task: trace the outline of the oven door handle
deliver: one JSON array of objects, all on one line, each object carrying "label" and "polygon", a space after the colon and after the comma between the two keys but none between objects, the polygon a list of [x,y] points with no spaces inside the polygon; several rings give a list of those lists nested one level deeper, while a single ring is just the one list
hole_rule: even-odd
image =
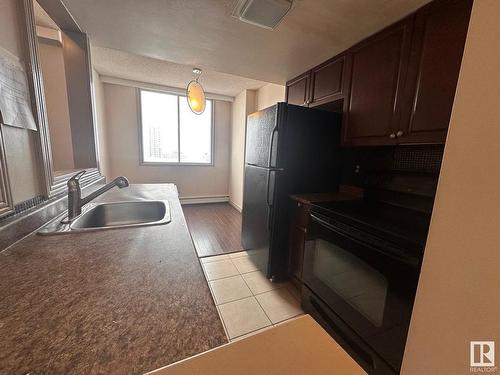
[{"label": "oven door handle", "polygon": [[378,247],[375,247],[369,243],[360,240],[353,237],[341,230],[335,227],[327,221],[317,216],[313,213],[311,213],[310,216],[312,220],[316,222],[320,225],[335,233],[344,237],[358,244],[369,247],[375,251],[395,260],[402,262],[411,266],[418,267],[420,263],[418,258],[410,255],[399,253],[392,252],[383,250]]}]

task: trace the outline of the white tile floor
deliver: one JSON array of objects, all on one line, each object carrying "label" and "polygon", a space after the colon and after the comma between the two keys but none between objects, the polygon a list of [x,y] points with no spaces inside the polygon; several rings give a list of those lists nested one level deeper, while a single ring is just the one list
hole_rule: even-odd
[{"label": "white tile floor", "polygon": [[215,302],[228,337],[232,341],[254,334],[302,314],[299,300],[300,296],[295,288],[289,282],[279,283],[271,283],[261,271],[265,263],[264,254],[256,250],[252,250],[223,255],[201,258],[201,262]]}]

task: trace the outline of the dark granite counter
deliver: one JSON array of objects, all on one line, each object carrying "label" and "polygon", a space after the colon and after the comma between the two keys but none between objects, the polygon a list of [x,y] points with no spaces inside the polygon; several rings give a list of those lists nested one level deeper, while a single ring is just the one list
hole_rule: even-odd
[{"label": "dark granite counter", "polygon": [[134,185],[124,189],[114,189],[95,200],[104,201],[153,199],[169,200],[171,209],[172,221],[165,225],[118,229],[50,236],[31,235],[0,253],[0,374],[100,374],[105,373],[140,374],[224,344],[227,340],[191,240],[174,184]]}]

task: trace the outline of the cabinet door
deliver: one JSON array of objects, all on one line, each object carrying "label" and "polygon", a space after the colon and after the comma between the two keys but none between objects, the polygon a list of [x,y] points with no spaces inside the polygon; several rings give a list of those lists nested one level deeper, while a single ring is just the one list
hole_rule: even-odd
[{"label": "cabinet door", "polygon": [[348,99],[345,101],[343,121],[343,143],[354,145],[371,145],[392,144],[396,142],[395,133],[399,120],[401,105],[401,87],[404,82],[409,53],[409,45],[413,18],[407,18],[370,38],[351,49],[347,62],[347,73],[349,77]]},{"label": "cabinet door", "polygon": [[413,36],[412,49],[408,72],[405,94],[406,105],[399,132],[398,140],[402,143],[444,143],[445,141],[456,89],[462,58],[472,4],[472,0],[459,0],[437,3],[433,3],[417,12]]},{"label": "cabinet door", "polygon": [[311,93],[311,106],[319,105],[337,100],[343,98],[343,80],[344,74],[345,56],[340,56],[313,69],[311,75],[312,77],[311,82],[312,86]]},{"label": "cabinet door", "polygon": [[287,83],[286,95],[286,99],[287,103],[297,105],[303,106],[307,106],[309,103],[310,76],[310,72],[308,72],[292,80]]},{"label": "cabinet door", "polygon": [[297,280],[302,281],[302,274],[304,251],[307,229],[309,222],[309,205],[305,205],[302,203],[295,201],[291,201],[289,235],[289,258],[288,267],[289,275],[295,277]]},{"label": "cabinet door", "polygon": [[305,228],[297,227],[292,227],[290,234],[290,242],[289,269],[289,274],[297,279],[297,280],[302,281],[302,275],[303,263],[304,251],[306,235]]}]

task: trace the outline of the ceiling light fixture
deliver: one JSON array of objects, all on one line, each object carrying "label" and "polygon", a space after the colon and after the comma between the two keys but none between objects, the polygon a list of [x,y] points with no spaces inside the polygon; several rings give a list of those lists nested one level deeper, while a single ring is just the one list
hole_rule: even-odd
[{"label": "ceiling light fixture", "polygon": [[189,106],[191,110],[194,114],[200,115],[204,112],[206,105],[206,99],[204,89],[198,81],[201,75],[202,71],[200,68],[193,68],[193,72],[197,77],[195,79],[189,82],[186,90],[186,94]]},{"label": "ceiling light fixture", "polygon": [[268,29],[275,29],[282,21],[287,14],[294,6],[294,0],[236,0],[232,13],[232,16],[244,22]]}]

